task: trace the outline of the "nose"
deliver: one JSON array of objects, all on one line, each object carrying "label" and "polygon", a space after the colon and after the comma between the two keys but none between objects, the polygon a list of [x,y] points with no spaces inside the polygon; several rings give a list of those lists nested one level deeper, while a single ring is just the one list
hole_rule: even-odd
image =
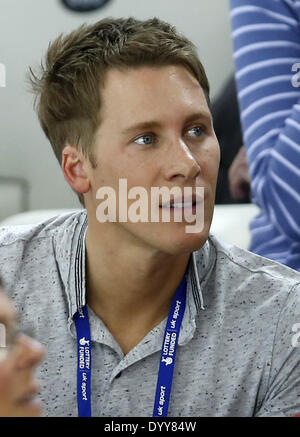
[{"label": "nose", "polygon": [[168,148],[168,159],[166,159],[167,166],[166,171],[168,181],[173,181],[176,179],[182,179],[183,182],[189,181],[193,181],[201,172],[201,168],[199,164],[191,152],[189,148],[182,139],[173,142],[172,147]]},{"label": "nose", "polygon": [[17,340],[18,352],[18,356],[16,360],[16,365],[19,370],[23,370],[25,369],[32,368],[39,364],[43,358],[45,354],[45,348],[37,341],[23,334],[20,334]]}]

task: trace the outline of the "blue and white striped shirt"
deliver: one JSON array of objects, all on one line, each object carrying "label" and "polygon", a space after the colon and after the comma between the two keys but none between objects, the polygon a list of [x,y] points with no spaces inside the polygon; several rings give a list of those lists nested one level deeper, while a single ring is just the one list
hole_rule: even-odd
[{"label": "blue and white striped shirt", "polygon": [[250,250],[258,254],[300,270],[300,0],[230,0],[237,87],[241,114],[241,120],[251,178],[252,201],[260,207],[261,212],[252,222],[250,227],[252,239]]}]

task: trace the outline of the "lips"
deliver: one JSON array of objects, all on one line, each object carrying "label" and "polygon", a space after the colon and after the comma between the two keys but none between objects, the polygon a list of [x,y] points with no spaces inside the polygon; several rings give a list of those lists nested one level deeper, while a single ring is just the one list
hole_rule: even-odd
[{"label": "lips", "polygon": [[168,201],[163,204],[159,205],[160,208],[179,209],[187,208],[191,208],[202,202],[203,202],[203,197],[202,197],[198,195],[194,194],[191,196],[183,196],[179,198]]}]

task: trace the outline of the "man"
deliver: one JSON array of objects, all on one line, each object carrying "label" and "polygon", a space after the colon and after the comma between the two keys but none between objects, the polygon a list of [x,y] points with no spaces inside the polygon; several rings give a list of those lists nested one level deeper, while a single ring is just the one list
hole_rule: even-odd
[{"label": "man", "polygon": [[[32,80],[38,99],[38,112],[41,124],[52,145],[68,183],[79,195],[86,209],[78,213],[61,216],[31,227],[0,230],[0,270],[13,290],[13,296],[24,325],[30,320],[35,326],[35,336],[47,346],[47,355],[40,370],[41,392],[46,416],[261,416],[265,415],[292,416],[300,410],[299,388],[300,381],[299,350],[292,333],[299,318],[300,275],[295,271],[222,242],[208,234],[212,218],[219,161],[219,147],[214,132],[209,106],[209,85],[194,46],[171,26],[155,18],[145,21],[109,18],[90,26],[83,26],[69,35],[59,37],[49,48],[44,68],[40,75],[33,74]],[[149,198],[153,187],[192,189],[193,196],[188,199],[178,196],[160,202],[159,212],[170,212],[170,221],[146,221],[122,220],[124,196],[120,189],[120,180],[126,180],[128,189],[142,186]],[[110,187],[117,199],[117,221],[109,207],[109,221],[101,221],[99,189]],[[198,204],[204,206],[203,227],[196,232],[187,232],[188,217],[197,212]],[[132,197],[128,199],[127,212],[135,205]],[[204,197],[199,196],[199,189],[204,188]]]}]

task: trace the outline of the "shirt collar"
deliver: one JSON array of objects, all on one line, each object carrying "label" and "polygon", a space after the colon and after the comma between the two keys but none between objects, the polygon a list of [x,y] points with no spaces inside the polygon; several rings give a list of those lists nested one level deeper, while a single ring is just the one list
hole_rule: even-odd
[{"label": "shirt collar", "polygon": [[180,346],[189,342],[193,336],[196,328],[196,317],[200,314],[201,310],[205,310],[205,302],[203,296],[203,291],[215,264],[216,258],[216,253],[215,248],[209,237],[208,239],[200,249],[192,252],[188,266],[187,285],[187,293],[186,308],[183,319],[178,341]]},{"label": "shirt collar", "polygon": [[54,238],[54,247],[58,266],[68,306],[68,324],[71,325],[73,321],[73,317],[80,307],[85,304],[85,236],[88,222],[86,209],[70,216],[59,229]]}]

